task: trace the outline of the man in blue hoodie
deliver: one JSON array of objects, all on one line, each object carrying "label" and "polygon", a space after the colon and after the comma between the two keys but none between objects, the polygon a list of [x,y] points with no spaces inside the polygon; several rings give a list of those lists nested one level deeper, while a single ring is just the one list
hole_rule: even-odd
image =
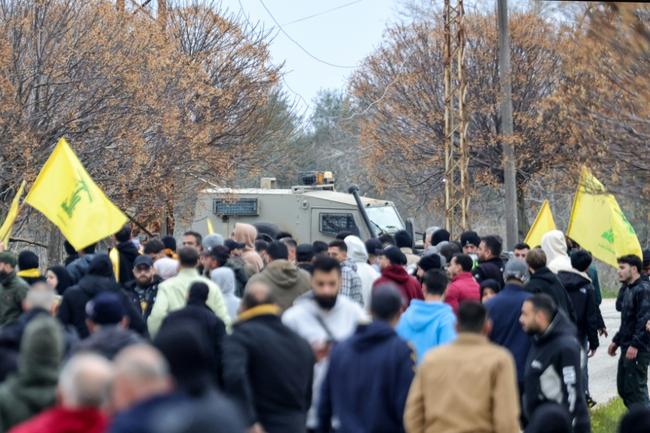
[{"label": "man in blue hoodie", "polygon": [[[402,299],[400,291],[392,285],[381,285],[373,290],[371,298],[371,311],[374,321],[367,325],[360,325],[353,336],[335,346],[331,352],[329,368],[322,386],[318,414],[318,432],[327,433],[334,431],[338,433],[384,432],[404,433],[403,416],[406,401],[415,370],[413,350],[395,332],[393,328],[399,319],[402,306]],[[332,420],[336,420],[334,427]]]},{"label": "man in blue hoodie", "polygon": [[456,337],[456,317],[451,307],[442,300],[449,281],[447,275],[441,269],[435,269],[427,272],[423,279],[423,286],[424,300],[413,299],[409,307],[402,316],[396,330],[399,335],[415,347],[418,364],[422,361],[426,352],[440,345],[454,341]]}]

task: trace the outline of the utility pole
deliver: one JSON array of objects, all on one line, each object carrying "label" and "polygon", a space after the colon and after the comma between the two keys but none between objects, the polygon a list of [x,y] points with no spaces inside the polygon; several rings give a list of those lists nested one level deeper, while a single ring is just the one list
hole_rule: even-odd
[{"label": "utility pole", "polygon": [[461,232],[469,228],[468,214],[469,202],[468,152],[467,133],[468,124],[465,111],[466,86],[464,72],[465,33],[464,28],[464,7],[463,0],[445,0],[443,13],[444,29],[444,102],[445,106],[444,117],[444,128],[445,140],[444,144],[445,164],[445,227],[454,237],[458,237]]},{"label": "utility pole", "polygon": [[499,110],[500,118],[500,126],[499,130],[501,139],[503,158],[505,197],[506,243],[507,248],[512,248],[518,241],[518,227],[515,149],[511,140],[513,133],[511,70],[510,47],[508,24],[508,15],[507,0],[497,0],[497,10],[499,37],[498,42],[498,55],[500,92],[499,96],[500,104]]}]

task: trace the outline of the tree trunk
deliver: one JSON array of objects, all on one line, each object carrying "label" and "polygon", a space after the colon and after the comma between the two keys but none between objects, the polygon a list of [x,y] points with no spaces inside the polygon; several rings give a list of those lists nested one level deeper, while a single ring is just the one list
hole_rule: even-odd
[{"label": "tree trunk", "polygon": [[54,224],[48,223],[49,227],[48,241],[47,256],[47,260],[46,267],[52,266],[56,264],[62,263],[62,236],[58,228]]},{"label": "tree trunk", "polygon": [[518,229],[519,239],[523,241],[527,234],[530,227],[527,215],[525,203],[525,191],[522,184],[517,184],[517,203],[518,225]]}]

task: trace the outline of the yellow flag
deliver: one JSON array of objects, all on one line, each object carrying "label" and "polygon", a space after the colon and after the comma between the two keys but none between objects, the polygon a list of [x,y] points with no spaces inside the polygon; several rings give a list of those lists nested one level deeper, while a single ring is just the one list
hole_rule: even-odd
[{"label": "yellow flag", "polygon": [[127,217],[111,202],[94,182],[64,138],[61,138],[50,157],[46,162],[26,197],[25,202],[40,211],[54,224],[59,228],[65,237],[75,249],[80,250],[117,232],[127,221]]},{"label": "yellow flag", "polygon": [[12,231],[13,225],[18,215],[19,211],[19,202],[21,197],[22,197],[26,182],[23,180],[10,206],[5,220],[0,228],[0,243],[7,246]]},{"label": "yellow flag", "polygon": [[214,231],[212,223],[210,219],[208,218],[206,219],[207,223],[208,234],[214,234]]},{"label": "yellow flag", "polygon": [[525,242],[533,248],[540,245],[541,245],[542,236],[551,231],[556,229],[556,227],[548,200],[544,200],[543,204],[534,221],[526,237]]},{"label": "yellow flag", "polygon": [[623,213],[614,196],[606,191],[605,187],[594,177],[589,169],[583,166],[578,190],[574,199],[567,235],[576,241],[585,249],[591,252],[594,257],[612,266],[617,267],[617,258],[624,255],[632,254],[642,257],[642,251],[634,229]]}]

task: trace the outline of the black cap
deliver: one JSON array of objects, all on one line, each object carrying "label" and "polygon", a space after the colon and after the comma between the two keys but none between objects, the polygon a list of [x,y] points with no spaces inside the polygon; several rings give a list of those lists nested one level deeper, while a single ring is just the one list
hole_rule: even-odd
[{"label": "black cap", "polygon": [[473,245],[477,247],[479,246],[480,242],[480,238],[476,232],[474,231],[467,231],[463,233],[462,233],[460,237],[460,240],[461,246]]},{"label": "black cap", "polygon": [[642,253],[643,265],[645,267],[646,267],[650,266],[650,249],[644,249]]},{"label": "black cap", "polygon": [[231,251],[237,249],[244,249],[246,245],[242,243],[239,243],[234,240],[230,239],[228,239],[224,241],[224,245]]},{"label": "black cap", "polygon": [[149,268],[153,266],[153,260],[150,256],[146,255],[140,255],[135,259],[134,264],[134,268],[136,268],[140,266],[145,266],[149,267]]},{"label": "black cap", "polygon": [[381,252],[381,255],[385,256],[393,265],[407,265],[407,259],[404,253],[400,251],[400,249],[396,247],[388,247]]}]

